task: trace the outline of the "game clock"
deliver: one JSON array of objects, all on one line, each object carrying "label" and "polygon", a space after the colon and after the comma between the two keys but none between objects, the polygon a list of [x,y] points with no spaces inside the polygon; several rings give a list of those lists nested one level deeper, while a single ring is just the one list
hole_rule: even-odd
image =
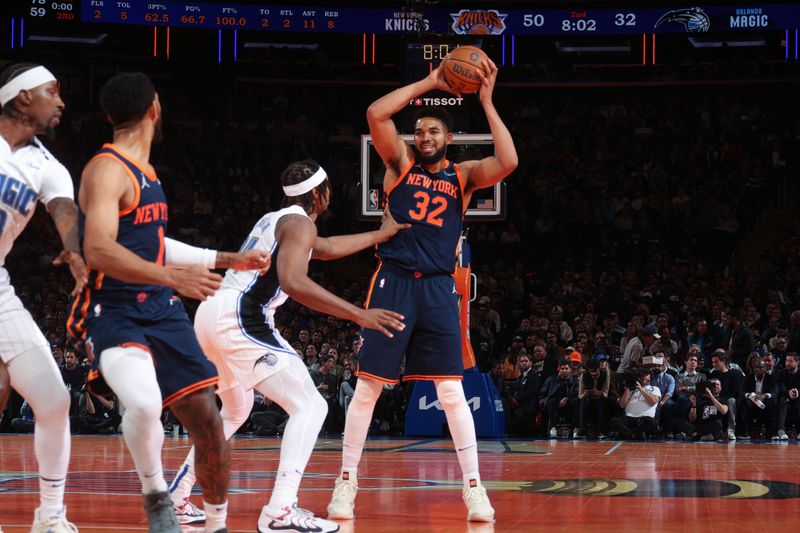
[{"label": "game clock", "polygon": [[407,44],[406,67],[406,73],[409,78],[416,79],[422,77],[438,66],[438,65],[448,54],[459,46],[470,45],[481,47],[481,39],[462,39],[456,40],[449,38],[447,39],[431,39],[416,41],[409,41]]},{"label": "game clock", "polygon": [[422,44],[422,48],[423,60],[428,61],[440,61],[449,54],[452,49],[450,44]]}]

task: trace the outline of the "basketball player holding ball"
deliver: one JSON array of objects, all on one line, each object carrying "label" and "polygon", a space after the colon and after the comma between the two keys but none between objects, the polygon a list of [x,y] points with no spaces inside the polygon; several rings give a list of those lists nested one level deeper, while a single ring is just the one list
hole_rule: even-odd
[{"label": "basketball player holding ball", "polygon": [[399,136],[392,116],[405,108],[410,100],[436,89],[456,93],[444,80],[445,61],[424,79],[398,89],[377,100],[368,108],[367,118],[373,142],[386,167],[384,185],[390,214],[399,223],[409,223],[412,227],[377,246],[379,267],[372,279],[366,306],[393,310],[404,316],[405,328],[390,339],[373,330],[364,330],[358,365],[358,383],[346,417],[341,474],[337,479],[328,511],[329,518],[350,519],[354,517],[355,497],[358,489],[357,470],[375,404],[385,383],[397,383],[402,361],[406,358],[404,380],[434,380],[438,398],[445,412],[464,479],[463,498],[468,510],[468,521],[494,521],[494,511],[480,481],[475,426],[462,386],[463,370],[458,302],[453,275],[456,265],[456,251],[462,231],[463,214],[475,190],[491,187],[505,178],[516,168],[518,160],[512,137],[494,107],[492,96],[498,68],[489,59],[482,61],[481,84],[478,94],[493,136],[496,156],[454,164],[446,158],[447,147],[452,141],[449,116],[443,109],[431,108],[421,110],[415,120],[414,145],[407,145]]}]

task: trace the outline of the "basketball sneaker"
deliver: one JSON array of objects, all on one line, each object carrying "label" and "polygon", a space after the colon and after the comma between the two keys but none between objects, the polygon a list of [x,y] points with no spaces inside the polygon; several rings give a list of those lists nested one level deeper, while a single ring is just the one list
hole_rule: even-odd
[{"label": "basketball sneaker", "polygon": [[161,492],[154,492],[143,495],[144,499],[144,505],[147,517],[149,533],[180,533],[181,529],[174,511],[174,506],[167,491]]},{"label": "basketball sneaker", "polygon": [[187,525],[197,523],[205,522],[206,517],[204,511],[200,509],[187,498],[185,498],[181,506],[174,506],[175,514],[178,520],[181,525]]},{"label": "basketball sneaker", "polygon": [[265,533],[274,531],[304,533],[331,533],[339,531],[339,525],[334,522],[316,517],[311,514],[307,511],[299,508],[295,505],[291,505],[282,508],[279,512],[275,513],[268,510],[267,506],[263,506],[258,522],[257,527],[258,533]]},{"label": "basketball sneaker", "polygon": [[35,509],[34,520],[30,533],[78,533],[77,527],[66,519],[66,506],[57,515],[46,519],[41,517],[39,508]]},{"label": "basketball sneaker", "polygon": [[484,522],[490,522],[494,520],[495,512],[490,503],[485,488],[479,483],[472,486],[466,486],[463,490],[462,496],[468,510],[467,521]]},{"label": "basketball sneaker", "polygon": [[336,480],[332,498],[327,508],[328,514],[328,518],[337,519],[354,519],[354,512],[355,498],[357,493],[358,487],[357,481],[353,479],[345,479],[340,475]]}]

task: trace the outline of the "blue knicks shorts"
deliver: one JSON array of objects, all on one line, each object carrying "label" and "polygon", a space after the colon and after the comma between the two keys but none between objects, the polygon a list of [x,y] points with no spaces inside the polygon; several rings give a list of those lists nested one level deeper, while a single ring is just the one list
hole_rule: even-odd
[{"label": "blue knicks shorts", "polygon": [[87,352],[91,352],[94,358],[88,378],[88,385],[94,393],[103,395],[111,392],[98,370],[101,355],[104,350],[116,347],[138,347],[150,353],[153,360],[164,407],[191,393],[217,384],[218,380],[216,368],[205,356],[197,340],[192,323],[189,319],[182,303],[178,300],[172,300],[170,305],[156,318],[145,318],[128,313],[123,309],[113,309],[103,308],[99,316],[91,313],[87,316],[85,342]]},{"label": "blue knicks shorts", "polygon": [[375,329],[364,329],[362,333],[364,340],[358,356],[358,375],[389,383],[397,383],[404,355],[406,360],[403,376],[404,380],[447,379],[463,379],[463,365],[458,300],[453,275],[444,274],[425,277],[387,263],[382,263],[373,277],[367,302],[367,308],[381,308],[397,312],[404,316],[405,329],[400,332],[391,330],[395,337],[390,339]]}]

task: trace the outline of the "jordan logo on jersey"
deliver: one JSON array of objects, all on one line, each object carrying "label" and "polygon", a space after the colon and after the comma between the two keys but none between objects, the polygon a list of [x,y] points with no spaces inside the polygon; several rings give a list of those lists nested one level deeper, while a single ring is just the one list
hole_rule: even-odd
[{"label": "jordan logo on jersey", "polygon": [[147,180],[144,174],[140,172],[141,182],[141,189],[144,189],[149,187],[149,185],[147,182]]}]

